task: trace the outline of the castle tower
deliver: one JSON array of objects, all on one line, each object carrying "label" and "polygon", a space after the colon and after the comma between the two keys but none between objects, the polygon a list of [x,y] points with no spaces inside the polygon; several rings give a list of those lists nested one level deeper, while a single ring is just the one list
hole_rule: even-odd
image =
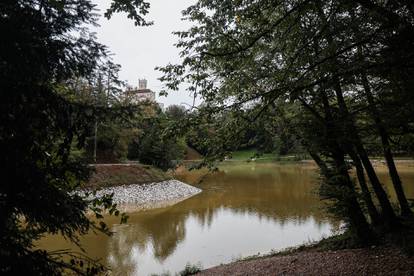
[{"label": "castle tower", "polygon": [[138,89],[142,90],[140,89],[146,89],[147,87],[147,80],[145,79],[139,79],[139,82]]}]

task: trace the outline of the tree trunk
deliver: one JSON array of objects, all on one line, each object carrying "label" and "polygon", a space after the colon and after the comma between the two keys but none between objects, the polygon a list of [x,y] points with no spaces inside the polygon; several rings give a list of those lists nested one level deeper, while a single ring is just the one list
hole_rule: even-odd
[{"label": "tree trunk", "polygon": [[349,112],[343,96],[343,94],[339,79],[335,77],[334,84],[334,89],[337,99],[340,111],[343,115],[346,132],[350,139],[351,143],[355,145],[356,150],[360,158],[369,178],[374,191],[377,196],[380,203],[385,221],[387,225],[391,227],[396,220],[396,216],[386,193],[382,186],[370,161],[368,155],[358,134],[356,128],[354,124],[353,118]]},{"label": "tree trunk", "polygon": [[[344,156],[337,147],[338,151],[333,152],[333,157],[337,171],[342,177],[342,181],[338,184],[345,188],[349,191],[345,197],[339,198],[343,201],[343,205],[347,210],[347,219],[350,225],[350,230],[354,232],[361,243],[368,244],[372,242],[373,238],[373,234],[371,229],[361,209],[357,199],[353,184],[349,176],[346,164],[344,158]],[[331,173],[324,161],[314,152],[308,151],[321,170],[322,175],[324,176],[327,181],[337,174]]]},{"label": "tree trunk", "polygon": [[94,131],[94,145],[93,158],[95,164],[97,161],[97,136],[98,124],[96,119],[95,118]]},{"label": "tree trunk", "polygon": [[358,180],[359,183],[361,188],[363,198],[367,207],[367,210],[373,224],[376,225],[380,224],[380,216],[373,202],[370,191],[369,190],[366,181],[363,167],[361,161],[355,152],[351,149],[349,152],[355,166]]},{"label": "tree trunk", "polygon": [[403,189],[402,183],[399,176],[393,157],[389,140],[389,136],[384,126],[377,109],[375,103],[367,77],[365,73],[362,73],[361,76],[364,89],[365,93],[370,109],[371,115],[373,116],[375,124],[381,139],[383,150],[384,155],[388,168],[389,174],[392,180],[393,186],[395,190],[401,209],[401,215],[411,215],[412,213]]},{"label": "tree trunk", "polygon": [[323,175],[327,175],[328,173],[328,168],[324,161],[320,158],[320,156],[314,152],[310,150],[308,150],[308,152],[312,158],[318,166],[320,169]]},{"label": "tree trunk", "polygon": [[[380,220],[380,216],[372,200],[371,195],[367,186],[365,179],[364,170],[362,166],[361,162],[359,158],[355,152],[352,145],[348,145],[345,141],[346,145],[346,150],[350,155],[354,162],[355,168],[356,166],[357,175],[361,188],[363,195],[364,200],[367,206],[368,213],[370,217],[373,224],[379,224]],[[332,125],[334,123],[332,114],[331,109],[328,98],[325,91],[321,88],[320,93],[322,101],[324,107],[325,117],[327,121],[327,127],[330,127],[332,129],[336,129],[336,127]],[[343,132],[336,135],[344,136]]]},{"label": "tree trunk", "polygon": [[[320,88],[320,94],[323,102],[325,117],[324,122],[326,134],[326,145],[335,163],[336,172],[329,168],[319,155],[309,150],[310,155],[318,165],[322,174],[328,182],[332,177],[336,177],[339,173],[341,177],[337,185],[341,186],[344,191],[345,192],[338,195],[332,195],[337,199],[341,201],[341,204],[346,211],[346,215],[345,219],[348,220],[351,229],[362,243],[370,243],[373,237],[371,229],[367,221],[359,204],[353,183],[350,178],[347,165],[344,158],[344,153],[339,143],[339,134],[336,130],[333,119],[327,96],[323,88]],[[324,118],[318,116],[319,120]]]},{"label": "tree trunk", "polygon": [[334,155],[336,166],[340,173],[344,178],[344,186],[349,189],[350,193],[346,198],[348,203],[346,203],[348,210],[351,224],[358,237],[360,238],[361,242],[369,244],[373,239],[372,232],[358,202],[355,191],[354,186],[350,178],[345,160],[344,159],[344,155],[342,152],[338,152],[338,153]]},{"label": "tree trunk", "polygon": [[[361,140],[359,136],[352,117],[348,110],[347,106],[344,99],[340,80],[338,76],[332,78],[333,84],[333,88],[335,92],[340,111],[344,120],[345,130],[344,134],[349,135],[348,141],[355,146],[356,151],[360,158],[370,180],[372,186],[382,208],[382,216],[387,227],[392,228],[396,221],[396,216],[386,193],[381,184],[371,163]],[[317,11],[320,18],[327,27],[327,31],[326,38],[331,55],[335,56],[335,42],[333,38],[331,29],[320,1],[315,1]],[[333,76],[335,76],[338,70],[338,63],[335,58],[329,63]]]}]

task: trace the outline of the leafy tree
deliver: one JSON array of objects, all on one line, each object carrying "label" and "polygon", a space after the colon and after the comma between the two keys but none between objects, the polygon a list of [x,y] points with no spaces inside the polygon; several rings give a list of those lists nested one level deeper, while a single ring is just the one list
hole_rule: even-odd
[{"label": "leafy tree", "polygon": [[[105,224],[92,221],[86,214],[90,206],[99,219],[103,207],[109,209],[110,213],[117,213],[108,197],[91,201],[71,192],[88,178],[89,170],[85,161],[72,153],[73,148],[84,149],[85,139],[90,133],[89,123],[96,118],[112,114],[109,109],[77,101],[63,93],[65,83],[70,80],[89,77],[107,54],[105,47],[97,42],[94,34],[88,31],[88,26],[96,24],[94,5],[88,0],[54,1],[32,0],[6,0],[0,2],[0,31],[4,39],[1,44],[0,59],[0,80],[1,100],[0,129],[1,173],[5,180],[0,187],[0,256],[1,260],[0,273],[14,275],[37,274],[57,275],[70,271],[79,274],[94,274],[103,268],[84,255],[65,251],[47,252],[34,246],[34,242],[46,234],[61,234],[67,239],[78,244],[79,236],[91,230],[109,232]],[[124,11],[140,26],[148,23],[140,16],[148,11],[149,3],[138,1],[114,1],[106,14],[108,18],[115,12]]]},{"label": "leafy tree", "polygon": [[128,158],[133,159],[138,159],[141,163],[153,165],[164,170],[176,167],[183,158],[184,156],[186,145],[184,139],[178,135],[174,133],[171,122],[163,112],[156,106],[152,107],[158,110],[156,112],[153,116],[148,116],[140,123],[138,127],[140,130],[139,134],[135,136],[133,141],[129,146]]},{"label": "leafy tree", "polygon": [[[60,90],[61,94],[67,98],[82,104],[91,105],[102,109],[129,108],[131,111],[135,107],[126,104],[122,99],[123,95],[122,90],[124,84],[118,77],[120,66],[113,63],[109,58],[98,64],[97,66],[87,77],[77,78],[65,81]],[[132,119],[132,116],[126,120],[125,116],[118,118],[100,118],[96,115],[94,120],[89,123],[89,127],[91,131],[90,135],[86,140],[86,155],[91,162],[115,162],[121,159],[125,159],[127,152],[128,137],[132,135],[133,131],[128,125],[127,121]],[[139,108],[135,108],[135,112],[139,114]]]},{"label": "leafy tree", "polygon": [[[411,214],[393,159],[391,148],[392,118],[394,114],[408,114],[412,103],[413,59],[413,38],[414,31],[412,5],[409,1],[310,1],[306,0],[288,1],[223,1],[201,0],[184,11],[185,19],[197,23],[187,31],[176,33],[180,39],[178,45],[184,58],[182,63],[159,68],[165,75],[161,78],[169,89],[176,90],[180,82],[190,82],[189,90],[194,91],[204,99],[205,109],[218,114],[222,111],[233,116],[240,122],[230,129],[226,124],[215,131],[218,133],[227,131],[233,134],[217,136],[223,138],[242,133],[247,124],[266,117],[284,117],[279,115],[272,115],[273,106],[284,106],[287,102],[301,107],[292,116],[298,128],[292,130],[319,166],[324,180],[321,186],[322,198],[334,199],[333,210],[348,224],[348,228],[360,242],[369,242],[373,228],[377,231],[399,227],[397,217],[369,159],[366,142],[362,137],[363,127],[372,130],[370,139],[380,141],[403,216]],[[351,159],[358,172],[363,201],[359,200],[359,193],[349,174],[350,165],[346,158]],[[374,207],[365,177],[365,172],[379,205]],[[401,121],[400,125],[412,125],[411,119],[403,115],[398,117]],[[368,224],[364,209],[368,209],[372,224]],[[225,147],[215,153],[219,159]],[[392,108],[399,101],[399,112]]]},{"label": "leafy tree", "polygon": [[187,111],[186,110],[184,106],[180,105],[171,105],[167,107],[165,113],[167,116],[169,118],[175,121],[178,121],[183,120],[186,116]]}]

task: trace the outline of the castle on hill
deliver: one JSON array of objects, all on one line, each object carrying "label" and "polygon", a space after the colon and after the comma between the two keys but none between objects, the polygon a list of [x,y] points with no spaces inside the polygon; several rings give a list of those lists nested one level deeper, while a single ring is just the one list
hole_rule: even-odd
[{"label": "castle on hill", "polygon": [[127,87],[125,94],[126,98],[129,102],[133,104],[137,104],[140,102],[144,101],[148,101],[155,102],[155,92],[150,89],[147,88],[147,80],[145,79],[139,79],[139,82],[138,87],[135,88],[131,87]]}]

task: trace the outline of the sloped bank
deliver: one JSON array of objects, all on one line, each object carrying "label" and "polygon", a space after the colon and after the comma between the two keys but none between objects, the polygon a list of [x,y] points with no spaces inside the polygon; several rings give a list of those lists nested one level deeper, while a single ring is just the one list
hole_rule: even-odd
[{"label": "sloped bank", "polygon": [[97,190],[97,196],[113,193],[113,201],[118,205],[118,209],[123,212],[132,212],[149,209],[166,207],[177,203],[195,195],[201,192],[202,190],[177,180],[173,179],[171,175],[151,166],[134,163],[126,163],[124,164],[101,164],[93,165],[95,170],[89,182],[85,184],[79,193],[89,190]]},{"label": "sloped bank", "polygon": [[143,184],[134,184],[103,188],[97,192],[97,196],[102,196],[106,194],[113,194],[113,202],[117,204],[119,209],[124,212],[131,212],[149,209],[166,207],[177,203],[195,195],[201,192],[203,190],[174,179],[164,180],[166,181]]},{"label": "sloped bank", "polygon": [[123,185],[136,184],[143,184],[157,182],[161,182],[167,180],[172,179],[171,175],[152,166],[135,163],[120,163],[116,164],[96,164],[90,166],[95,170],[87,184],[86,182],[83,188],[88,189],[96,189]]}]

